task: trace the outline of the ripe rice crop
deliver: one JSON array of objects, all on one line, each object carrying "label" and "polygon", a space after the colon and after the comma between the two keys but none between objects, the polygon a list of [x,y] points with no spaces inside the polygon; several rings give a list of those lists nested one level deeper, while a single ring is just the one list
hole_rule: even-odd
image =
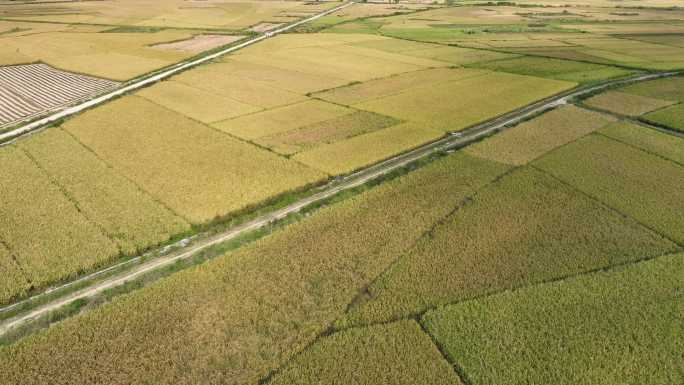
[{"label": "ripe rice crop", "polygon": [[411,72],[341,87],[335,88],[314,94],[315,97],[336,103],[349,105],[393,95],[403,92],[415,87],[430,87],[432,84],[458,80],[485,75],[484,71],[465,69],[456,69],[438,68]]},{"label": "ripe rice crop", "polygon": [[241,138],[250,140],[286,132],[312,124],[353,113],[354,110],[337,105],[317,100],[308,100],[303,102],[272,109],[212,124],[216,128]]},{"label": "ripe rice crop", "polygon": [[210,123],[259,111],[261,108],[243,103],[233,99],[203,90],[175,81],[165,81],[143,89],[137,93],[137,95],[196,120],[206,123]]},{"label": "ripe rice crop", "polygon": [[173,77],[174,81],[236,100],[242,103],[266,109],[308,100],[305,96],[272,86],[274,84],[279,86],[279,81],[273,81],[273,72],[266,69],[261,71],[254,69],[250,72],[244,73],[236,66],[226,63],[214,63],[192,69]]},{"label": "ripe rice crop", "polygon": [[81,213],[72,201],[55,186],[40,168],[20,150],[13,146],[0,148],[0,178],[3,182],[0,187],[0,238],[11,252],[34,287],[41,287],[54,282],[76,276],[78,272],[90,269],[114,259],[120,254],[115,244],[101,232],[98,226]]},{"label": "ripe rice crop", "polygon": [[109,237],[114,240],[122,251],[130,255],[167,240],[173,235],[189,230],[189,224],[155,201],[131,182],[118,174],[61,129],[55,128],[40,133],[20,142],[20,146],[76,204],[81,212],[102,228]]},{"label": "ripe rice crop", "polygon": [[454,65],[466,65],[480,62],[505,59],[516,57],[517,55],[492,51],[455,47],[438,46],[433,48],[408,51],[401,52],[405,55],[409,55],[419,57],[425,57],[440,61],[444,61]]},{"label": "ripe rice crop", "polygon": [[592,196],[645,224],[651,228],[679,242],[684,244],[684,218],[681,214],[684,210],[684,191],[681,187],[681,183],[684,179],[684,167],[670,161],[602,136],[592,135],[546,155],[534,164],[539,167]]},{"label": "ripe rice crop", "polygon": [[422,87],[410,88],[399,94],[356,104],[355,107],[406,120],[420,122],[430,129],[449,131],[457,131],[496,116],[573,87],[574,83],[503,73],[492,73],[479,76]]},{"label": "ripe rice crop", "polygon": [[341,315],[357,293],[438,220],[449,213],[463,197],[506,170],[504,166],[458,154],[435,162],[421,169],[319,212],[264,239],[193,269],[185,270],[82,315],[70,319],[0,350],[0,383],[30,385],[48,382],[76,385],[97,382],[112,384],[137,383],[214,383],[235,384],[256,383],[273,368],[282,364],[310,343],[335,319]]},{"label": "ripe rice crop", "polygon": [[599,131],[602,134],[610,137],[624,143],[641,148],[648,152],[656,154],[662,157],[670,159],[684,166],[684,139],[671,135],[637,125],[625,122],[620,123],[612,124]]},{"label": "ripe rice crop", "polygon": [[0,275],[2,276],[2,280],[0,280],[0,305],[7,303],[11,299],[17,296],[23,295],[30,288],[30,284],[28,280],[25,276],[9,251],[0,240]]},{"label": "ripe rice crop", "polygon": [[665,126],[677,131],[684,132],[684,102],[676,105],[666,108],[644,115],[643,120]]},{"label": "ripe rice crop", "polygon": [[573,141],[605,126],[617,119],[605,115],[571,106],[566,106],[546,113],[532,120],[521,124],[466,148],[465,151],[472,155],[478,156],[500,162],[517,165],[523,165],[556,148]]},{"label": "ripe rice crop", "polygon": [[460,385],[461,383],[450,364],[443,358],[437,348],[414,320],[407,320],[385,325],[380,325],[348,330],[323,338],[294,359],[286,368],[277,374],[269,384],[275,385],[314,384],[353,384],[366,385],[378,384],[411,385],[418,383],[428,385]]},{"label": "ripe rice crop", "polygon": [[389,270],[368,288],[367,300],[350,310],[346,318],[338,322],[338,327],[386,321],[419,313],[431,307],[478,297],[491,293],[541,282],[680,250],[675,244],[626,217],[568,187],[553,177],[531,168],[523,168],[509,174],[479,191],[458,210],[443,221],[424,237]]},{"label": "ripe rice crop", "polygon": [[472,383],[509,385],[525,383],[570,384],[587,383],[613,385],[629,383],[635,379],[646,385],[683,383],[684,378],[681,368],[681,355],[684,345],[681,335],[681,279],[684,274],[684,254],[678,254],[632,265],[625,268],[591,274],[558,282],[540,285],[447,307],[430,312],[423,319],[429,331],[441,344],[449,357],[456,361]]},{"label": "ripe rice crop", "polygon": [[626,93],[614,91],[609,91],[592,97],[583,102],[588,106],[601,109],[620,114],[632,116],[639,116],[648,112],[672,105],[674,102],[642,96]]},{"label": "ripe rice crop", "polygon": [[476,64],[475,67],[480,68],[532,76],[536,76],[579,83],[585,83],[594,82],[629,75],[633,71],[603,65],[547,58],[533,57],[520,57],[503,60],[498,60]]},{"label": "ripe rice crop", "polygon": [[355,136],[383,129],[399,123],[396,119],[364,111],[359,111],[353,113],[316,123],[294,130],[283,133],[257,139],[256,143],[270,148],[279,153],[289,155],[316,147],[323,144],[329,144]]},{"label": "ripe rice crop", "polygon": [[409,123],[404,123],[384,129],[366,134],[357,136],[330,144],[320,146],[311,150],[298,153],[292,158],[299,162],[323,171],[331,175],[336,175],[349,173],[363,167],[391,157],[437,139],[443,136],[442,132],[425,128],[421,124]]},{"label": "ripe rice crop", "polygon": [[670,77],[644,82],[637,83],[620,89],[620,91],[643,96],[665,100],[684,102],[684,76],[679,76],[675,77]]},{"label": "ripe rice crop", "polygon": [[65,128],[119,173],[133,181],[145,191],[188,220],[194,223],[202,223],[258,204],[276,195],[314,183],[324,178],[324,174],[238,140],[136,96],[129,96],[114,101],[78,116],[65,124]]}]

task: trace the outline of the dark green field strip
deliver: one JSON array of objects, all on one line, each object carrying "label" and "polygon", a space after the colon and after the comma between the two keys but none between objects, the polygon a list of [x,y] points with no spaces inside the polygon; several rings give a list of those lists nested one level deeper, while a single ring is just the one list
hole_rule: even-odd
[{"label": "dark green field strip", "polygon": [[405,320],[394,323],[347,330],[322,339],[293,360],[287,367],[276,375],[267,383],[273,385],[312,385],[317,384],[374,385],[378,384],[413,385],[418,383],[426,385],[456,385],[462,384],[451,366],[444,358],[428,336],[414,320]]},{"label": "dark green field strip", "polygon": [[599,131],[599,133],[610,137],[623,143],[631,145],[642,149],[648,152],[674,161],[684,166],[684,139],[634,124],[626,122],[621,122],[610,125]]},{"label": "dark green field strip", "polygon": [[574,82],[582,84],[596,82],[613,78],[627,76],[634,72],[624,69],[605,65],[557,59],[527,56],[523,57],[485,62],[472,65],[473,67],[513,73],[517,74],[541,77]]},{"label": "dark green field strip", "polygon": [[568,276],[680,250],[674,243],[645,228],[632,219],[624,216],[571,188],[551,176],[531,168],[522,168],[504,176],[501,180],[488,186],[473,196],[472,201],[444,221],[425,237],[384,275],[368,289],[367,301],[351,309],[347,317],[337,322],[338,327],[387,321],[417,314],[434,306],[484,295],[490,293]]},{"label": "dark green field strip", "polygon": [[684,253],[660,258],[605,272],[600,272],[558,282],[536,286],[441,308],[427,313],[422,321],[454,362],[458,363],[471,385],[544,384],[598,384],[611,385],[616,384],[667,385],[684,383],[684,330],[682,326],[684,278]]},{"label": "dark green field strip", "polygon": [[196,268],[185,270],[88,312],[65,321],[0,350],[0,383],[25,385],[50,383],[67,384],[193,383],[254,384],[313,341],[341,316],[358,293],[438,221],[454,209],[465,196],[507,170],[505,166],[459,154],[438,160],[412,173],[333,206],[322,209],[312,216],[224,257],[219,257]]},{"label": "dark green field strip", "polygon": [[648,122],[667,127],[680,132],[684,132],[684,102],[673,106],[658,110],[643,116],[642,119]]},{"label": "dark green field strip", "polygon": [[684,167],[672,162],[600,135],[591,135],[548,154],[533,164],[538,167],[552,174],[582,191],[676,241],[680,244],[684,244],[684,190]]}]

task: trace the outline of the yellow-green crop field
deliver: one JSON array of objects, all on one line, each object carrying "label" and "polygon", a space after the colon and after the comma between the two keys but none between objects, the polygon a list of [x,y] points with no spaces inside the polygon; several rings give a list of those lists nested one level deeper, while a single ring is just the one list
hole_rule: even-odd
[{"label": "yellow-green crop field", "polygon": [[79,271],[91,269],[111,261],[119,256],[119,250],[114,242],[103,233],[99,226],[82,213],[63,191],[51,181],[47,174],[20,149],[11,146],[0,149],[0,162],[3,166],[0,170],[3,182],[0,186],[0,238],[21,267],[32,286],[41,287],[53,282],[76,276]]},{"label": "yellow-green crop field", "polygon": [[[458,155],[434,162],[421,169],[319,212],[233,253],[210,261],[196,268],[183,271],[80,316],[74,317],[10,346],[0,348],[0,383],[30,385],[51,382],[78,384],[101,382],[120,384],[134,382],[255,384],[272,369],[284,363],[309,344],[335,319],[342,315],[356,294],[436,222],[451,211],[468,194],[506,170],[506,166],[466,156]],[[422,357],[430,358],[435,350],[423,349]]]},{"label": "yellow-green crop field", "polygon": [[[531,168],[525,168],[514,171],[476,193],[459,209],[434,228],[428,237],[423,238],[390,269],[369,287],[367,299],[351,309],[347,317],[338,322],[339,327],[387,321],[420,313],[433,307],[518,287],[677,251],[677,245],[635,221],[618,213],[574,190],[551,176]],[[578,167],[575,163],[568,162],[568,167]]]},{"label": "yellow-green crop field", "polygon": [[684,242],[684,217],[680,214],[684,209],[684,192],[681,188],[681,182],[684,178],[684,167],[673,162],[621,143],[603,136],[591,135],[548,154],[535,162],[535,166],[548,172],[584,192],[627,214],[677,242]]},{"label": "yellow-green crop field", "polygon": [[107,104],[71,120],[64,125],[65,129],[121,174],[133,181],[145,191],[192,223],[203,223],[258,204],[275,196],[322,180],[326,175],[233,138],[137,96],[129,96]]},{"label": "yellow-green crop field", "polygon": [[641,148],[646,151],[674,161],[684,166],[684,138],[681,138],[637,125],[625,122],[619,122],[608,126],[598,131],[600,133],[626,144]]},{"label": "yellow-green crop field", "polygon": [[609,91],[592,97],[583,102],[588,106],[628,116],[639,116],[651,111],[660,109],[674,104],[675,102],[643,96],[616,91]]},{"label": "yellow-green crop field", "polygon": [[0,243],[0,273],[3,278],[0,282],[0,304],[5,304],[11,299],[25,294],[30,287],[30,283],[24,274],[21,269],[3,243]]},{"label": "yellow-green crop field", "polygon": [[637,83],[620,89],[620,91],[643,96],[666,100],[684,102],[684,76],[678,76],[676,77],[669,77],[641,83]]},{"label": "yellow-green crop field", "polygon": [[652,112],[643,116],[643,119],[647,121],[670,128],[677,131],[684,132],[684,102],[676,105]]},{"label": "yellow-green crop field", "polygon": [[465,151],[469,154],[504,163],[515,165],[523,165],[558,147],[562,146],[603,127],[616,120],[615,118],[586,110],[573,106],[565,106],[542,115],[530,121],[521,124],[466,148]]},{"label": "yellow-green crop field", "polygon": [[446,131],[457,131],[528,104],[532,102],[555,94],[573,87],[575,83],[518,75],[492,72],[493,73],[432,85],[414,87],[398,94],[356,104],[354,107],[409,121],[421,122],[431,129]]},{"label": "yellow-green crop field", "polygon": [[149,247],[168,240],[171,236],[189,230],[189,225],[138,188],[130,181],[119,175],[78,142],[71,135],[56,127],[33,136],[19,145],[49,177],[76,205],[79,211],[96,224],[115,242],[123,253],[133,255]]},{"label": "yellow-green crop field", "polygon": [[460,381],[447,361],[443,359],[430,337],[424,333],[416,321],[408,320],[385,325],[379,325],[361,329],[352,329],[337,333],[318,342],[292,361],[281,373],[277,374],[269,384],[277,385],[306,384],[323,384],[344,383],[413,385],[418,378],[423,385],[461,385]]}]

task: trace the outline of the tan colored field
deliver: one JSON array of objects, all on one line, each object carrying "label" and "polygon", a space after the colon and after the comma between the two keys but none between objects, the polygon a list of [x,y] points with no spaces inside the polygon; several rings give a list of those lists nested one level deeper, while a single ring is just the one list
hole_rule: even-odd
[{"label": "tan colored field", "polygon": [[261,110],[261,108],[240,102],[233,99],[206,91],[178,82],[172,80],[162,82],[141,90],[136,94],[155,103],[194,119],[206,123],[210,123],[250,113],[256,112]]},{"label": "tan colored field", "polygon": [[600,133],[616,140],[645,150],[646,151],[674,161],[684,166],[684,138],[679,137],[660,132],[656,130],[625,122],[619,122],[608,126],[599,131]]},{"label": "tan colored field", "polygon": [[193,223],[202,223],[255,205],[272,197],[323,179],[325,175],[267,151],[237,140],[176,113],[158,106],[140,97],[131,96],[122,98],[81,115],[65,124],[65,128],[117,171],[133,181],[145,191]]},{"label": "tan colored field", "polygon": [[241,138],[250,140],[285,132],[348,114],[354,113],[352,109],[318,100],[308,100],[303,102],[293,104],[212,124],[216,128]]},{"label": "tan colored field", "polygon": [[0,281],[0,305],[7,303],[11,299],[25,294],[30,287],[30,283],[10,253],[0,240],[0,274],[3,278]]},{"label": "tan colored field", "polygon": [[349,173],[360,168],[380,161],[428,142],[433,141],[443,136],[443,132],[431,129],[420,123],[405,123],[366,134],[357,136],[296,154],[293,158],[299,162],[333,175]]},{"label": "tan colored field", "polygon": [[651,111],[666,107],[674,104],[674,102],[643,96],[636,95],[615,91],[609,91],[590,98],[584,101],[586,105],[624,115],[633,116],[639,116]]},{"label": "tan colored field", "polygon": [[154,45],[152,47],[163,50],[182,51],[194,53],[198,53],[225,45],[241,40],[245,36],[235,35],[220,35],[204,34],[195,36],[189,39],[173,42]]},{"label": "tan colored field", "polygon": [[469,154],[504,163],[515,165],[523,165],[554,149],[577,139],[601,128],[617,120],[609,116],[571,106],[566,106],[544,114],[532,120],[521,124],[466,148],[465,151]]}]

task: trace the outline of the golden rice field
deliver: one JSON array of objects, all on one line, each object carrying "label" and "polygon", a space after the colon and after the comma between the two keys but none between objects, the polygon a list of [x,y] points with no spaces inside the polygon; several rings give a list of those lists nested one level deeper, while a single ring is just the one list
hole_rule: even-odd
[{"label": "golden rice field", "polygon": [[[368,295],[336,325],[341,328],[362,324],[384,322],[417,314],[434,307],[506,290],[661,255],[679,250],[676,244],[627,217],[567,186],[553,177],[532,168],[518,169],[478,191],[455,212],[439,224],[368,288]],[[577,163],[566,159],[569,168],[578,167]]]},{"label": "golden rice field", "polygon": [[[192,269],[185,270],[82,315],[69,319],[42,332],[0,349],[0,383],[29,385],[50,382],[77,384],[100,382],[119,384],[135,382],[255,384],[272,369],[283,364],[311,342],[333,321],[343,313],[356,294],[437,221],[454,209],[461,199],[506,170],[506,166],[461,155],[442,159],[412,173],[333,206],[237,251]],[[431,357],[435,351],[428,349],[419,354]]]},{"label": "golden rice field", "polygon": [[63,130],[55,128],[33,136],[27,140],[20,142],[19,146],[76,205],[79,211],[98,226],[111,239],[115,242],[123,253],[134,255],[152,246],[168,240],[172,236],[189,230],[189,224],[156,201],[130,181],[118,174],[100,159]]},{"label": "golden rice field", "polygon": [[3,166],[0,171],[3,182],[0,186],[0,194],[3,198],[0,202],[0,239],[15,258],[33,287],[43,287],[48,284],[76,276],[79,271],[88,270],[112,261],[119,256],[120,251],[114,242],[105,235],[100,227],[79,210],[75,203],[57,186],[43,170],[20,149],[13,146],[0,148],[0,162]]},{"label": "golden rice field", "polygon": [[640,148],[646,151],[671,160],[684,166],[684,138],[681,138],[637,125],[625,122],[619,122],[608,126],[598,131],[600,133],[626,144]]},{"label": "golden rice field", "polygon": [[676,102],[684,102],[684,76],[676,76],[644,82],[634,84],[620,89],[620,91],[632,94],[653,98],[661,99]]},{"label": "golden rice field", "polygon": [[327,175],[231,137],[137,96],[128,96],[87,112],[69,121],[64,125],[65,129],[122,175],[131,180],[156,199],[192,223],[202,223],[225,216],[258,204],[280,194],[323,180]]},{"label": "golden rice field", "polygon": [[639,116],[654,110],[657,110],[674,104],[674,102],[670,101],[653,98],[616,91],[609,91],[592,97],[583,102],[588,106],[628,116]]},{"label": "golden rice field", "polygon": [[684,167],[678,164],[603,136],[591,135],[548,154],[535,162],[535,166],[540,168],[582,191],[629,215],[662,234],[680,243],[684,242],[684,218],[680,214],[684,208],[684,200],[681,182],[684,178]]},{"label": "golden rice field", "polygon": [[3,278],[0,282],[0,304],[8,303],[10,300],[18,296],[24,295],[30,287],[30,283],[15,260],[13,256],[3,243],[0,243],[0,273]]},{"label": "golden rice field", "polygon": [[529,121],[523,123],[468,147],[464,151],[472,155],[504,163],[515,165],[523,165],[558,147],[562,146],[601,128],[615,121],[613,117],[586,110],[573,106],[566,106],[551,111]]}]

